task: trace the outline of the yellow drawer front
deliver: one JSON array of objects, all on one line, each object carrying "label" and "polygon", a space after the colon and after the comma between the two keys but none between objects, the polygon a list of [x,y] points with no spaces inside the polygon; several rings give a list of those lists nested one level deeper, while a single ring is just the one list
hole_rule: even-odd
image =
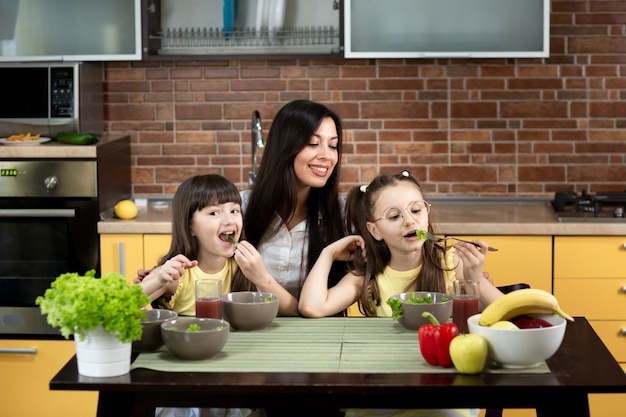
[{"label": "yellow drawer front", "polygon": [[589,400],[590,412],[590,417],[603,417],[622,416],[626,415],[626,394],[592,394],[588,396]]},{"label": "yellow drawer front", "polygon": [[626,294],[622,289],[626,284],[626,276],[622,279],[606,279],[602,278],[576,279],[568,279],[560,278],[555,276],[554,289],[554,294],[563,310],[569,314],[575,316],[584,316],[589,320],[613,320],[626,319]]},{"label": "yellow drawer front", "polygon": [[616,278],[626,278],[626,250],[624,246],[626,242],[626,237],[613,236],[591,237],[570,237],[556,236],[554,250],[554,278],[588,278],[593,277]]},{"label": "yellow drawer front", "polygon": [[626,363],[626,335],[622,333],[622,329],[626,330],[626,320],[622,321],[594,321],[590,320],[590,323],[595,331],[602,340],[616,360],[618,362]]},{"label": "yellow drawer front", "polygon": [[50,391],[49,382],[75,353],[75,346],[74,341],[26,340],[0,340],[0,347],[10,349],[26,349],[35,348],[37,353],[0,353],[0,366],[3,376],[0,380],[0,389],[2,400],[0,404],[0,416],[13,417],[95,417],[97,408],[98,392],[64,391]]},{"label": "yellow drawer front", "polygon": [[532,287],[552,292],[552,236],[504,236],[495,235],[491,236],[457,236],[469,240],[482,239],[491,246],[498,248],[498,252],[488,252],[484,270],[489,273],[497,286],[509,285],[519,283],[526,283]]}]

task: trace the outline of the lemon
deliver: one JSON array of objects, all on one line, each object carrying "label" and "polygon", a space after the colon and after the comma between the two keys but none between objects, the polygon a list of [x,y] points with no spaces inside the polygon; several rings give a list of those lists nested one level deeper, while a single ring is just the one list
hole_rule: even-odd
[{"label": "lemon", "polygon": [[125,219],[126,220],[135,218],[137,214],[138,210],[136,205],[133,201],[129,200],[120,200],[114,207],[116,216],[121,219]]},{"label": "lemon", "polygon": [[513,323],[509,321],[497,321],[497,322],[490,326],[490,327],[494,328],[505,329],[518,329],[520,328]]}]

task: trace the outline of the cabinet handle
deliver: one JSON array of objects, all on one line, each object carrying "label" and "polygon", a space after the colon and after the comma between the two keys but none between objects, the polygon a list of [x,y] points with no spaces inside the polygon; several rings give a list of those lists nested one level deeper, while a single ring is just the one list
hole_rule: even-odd
[{"label": "cabinet handle", "polygon": [[37,348],[0,348],[0,354],[36,354],[37,352]]},{"label": "cabinet handle", "polygon": [[121,274],[121,275],[126,276],[125,269],[125,250],[124,242],[119,242],[118,246],[119,256],[119,270]]},{"label": "cabinet handle", "polygon": [[626,328],[622,328],[621,330],[621,334],[624,335],[626,335]]},{"label": "cabinet handle", "polygon": [[621,289],[622,292],[626,293],[626,286],[622,286]]}]

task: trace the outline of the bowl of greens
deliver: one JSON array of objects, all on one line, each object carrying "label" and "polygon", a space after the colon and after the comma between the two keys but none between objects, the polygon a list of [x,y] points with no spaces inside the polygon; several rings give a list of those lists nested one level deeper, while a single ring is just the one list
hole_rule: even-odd
[{"label": "bowl of greens", "polygon": [[219,319],[207,318],[185,317],[180,316],[175,319],[169,320],[161,324],[161,333],[165,344],[169,351],[180,359],[187,360],[202,360],[211,358],[220,352],[225,345],[228,339],[230,328],[229,322]]},{"label": "bowl of greens", "polygon": [[417,330],[424,324],[431,323],[428,319],[423,317],[421,314],[427,311],[434,315],[440,323],[444,323],[448,321],[452,314],[452,297],[444,293],[419,291],[417,292],[407,292],[394,295],[387,300],[387,304],[392,308],[392,318],[397,319],[399,323],[407,329],[412,330]]},{"label": "bowl of greens", "polygon": [[223,319],[229,322],[233,329],[240,330],[260,330],[270,325],[278,313],[279,303],[279,299],[277,295],[265,292],[243,291],[241,292],[231,292],[222,296],[222,305]]}]

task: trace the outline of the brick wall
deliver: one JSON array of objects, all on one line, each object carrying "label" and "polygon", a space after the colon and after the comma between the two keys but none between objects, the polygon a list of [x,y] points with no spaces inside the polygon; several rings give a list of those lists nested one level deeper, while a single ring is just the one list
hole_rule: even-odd
[{"label": "brick wall", "polygon": [[277,110],[289,100],[307,98],[325,103],[342,117],[346,133],[342,171],[343,192],[353,185],[367,182],[379,172],[397,172],[407,168],[422,181],[429,195],[532,196],[552,196],[555,191],[626,191],[626,2],[598,0],[551,1],[551,56],[545,59],[355,60],[332,59],[236,60],[112,62],[106,65],[106,114],[109,131],[132,135],[132,187],[135,195],[172,194],[180,182],[194,174],[210,172],[222,173],[244,190],[251,167],[251,113],[257,109],[262,116],[265,135]]}]

